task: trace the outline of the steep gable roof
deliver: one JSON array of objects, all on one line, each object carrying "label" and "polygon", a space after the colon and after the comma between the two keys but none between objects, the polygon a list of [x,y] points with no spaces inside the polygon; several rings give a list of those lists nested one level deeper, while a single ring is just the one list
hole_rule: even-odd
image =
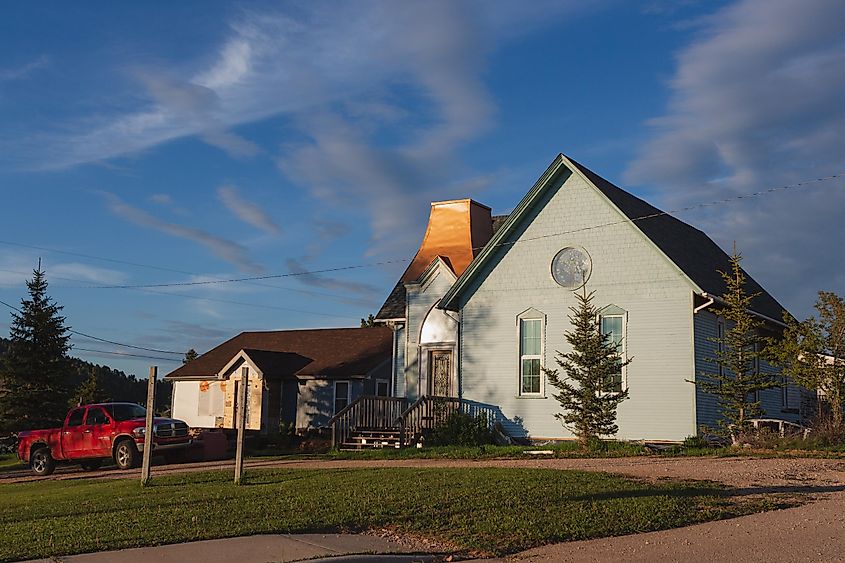
[{"label": "steep gable roof", "polygon": [[242,349],[266,375],[290,375],[336,377],[348,377],[366,374],[392,357],[392,329],[382,326],[363,328],[317,329],[259,332],[243,332],[168,374],[165,379],[215,377]]},{"label": "steep gable roof", "polygon": [[[489,208],[472,200],[467,199],[432,203],[431,216],[420,248],[411,263],[390,293],[375,317],[378,322],[405,318],[407,297],[405,283],[415,281],[438,257],[444,260],[456,275],[460,275],[508,216],[490,216]],[[443,209],[457,204],[463,206],[463,213],[441,217]],[[458,230],[462,234],[458,236],[453,233],[434,232],[440,230],[448,231],[452,229]]]},{"label": "steep gable roof", "polygon": [[[563,155],[559,154],[478,256],[441,301],[441,307],[456,309],[456,300],[483,263],[493,255],[493,251],[513,229],[514,225],[530,210],[560,171],[566,168],[579,175],[602,194],[673,263],[679,268],[698,291],[718,296],[723,294],[726,287],[718,271],[730,271],[729,256],[703,232],[677,219],[618,187],[587,168]],[[776,320],[781,319],[783,307],[750,276],[746,272],[748,293],[759,293],[752,304],[753,311]]]}]

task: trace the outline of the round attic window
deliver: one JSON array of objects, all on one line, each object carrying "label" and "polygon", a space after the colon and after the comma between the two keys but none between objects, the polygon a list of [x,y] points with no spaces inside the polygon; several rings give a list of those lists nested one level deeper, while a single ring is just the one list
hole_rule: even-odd
[{"label": "round attic window", "polygon": [[591,260],[587,252],[582,248],[568,247],[559,251],[552,260],[551,267],[552,276],[556,283],[565,288],[572,290],[580,289],[585,284],[591,275]]}]

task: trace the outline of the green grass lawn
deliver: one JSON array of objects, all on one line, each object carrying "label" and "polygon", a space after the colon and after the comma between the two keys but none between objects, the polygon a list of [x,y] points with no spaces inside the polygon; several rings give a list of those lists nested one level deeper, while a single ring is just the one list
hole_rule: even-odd
[{"label": "green grass lawn", "polygon": [[0,454],[0,472],[4,471],[8,471],[21,469],[25,469],[27,466],[20,461],[15,454]]},{"label": "green grass lawn", "polygon": [[250,457],[263,458],[283,458],[296,457],[312,459],[476,459],[515,458],[529,458],[528,451],[546,450],[552,452],[548,457],[572,458],[601,457],[620,457],[649,455],[649,451],[641,445],[633,443],[609,441],[586,451],[582,450],[576,441],[563,441],[555,444],[542,446],[502,446],[492,445],[470,446],[427,446],[423,448],[391,448],[369,449],[358,451],[347,451],[333,450],[324,454],[304,454],[297,450],[287,451],[269,448],[249,452]]},{"label": "green grass lawn", "polygon": [[142,489],[136,480],[94,480],[48,481],[0,485],[0,560],[4,561],[252,534],[354,531],[385,527],[428,536],[452,543],[458,551],[504,554],[552,542],[601,537],[669,528],[771,508],[771,503],[729,496],[730,491],[715,485],[683,483],[650,484],[609,474],[533,469],[464,468],[460,469],[249,470],[246,486],[234,487],[229,472],[207,472],[155,478],[152,485]]}]

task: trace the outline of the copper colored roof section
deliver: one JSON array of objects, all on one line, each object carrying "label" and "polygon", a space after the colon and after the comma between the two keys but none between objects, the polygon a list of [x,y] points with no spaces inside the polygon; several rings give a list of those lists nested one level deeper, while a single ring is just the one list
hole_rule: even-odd
[{"label": "copper colored roof section", "polygon": [[390,359],[392,354],[392,330],[385,326],[364,328],[314,329],[259,332],[243,332],[168,374],[165,379],[173,380],[202,377],[213,378],[243,349],[258,364],[267,376],[319,376],[329,378],[363,376]]},{"label": "copper colored roof section", "polygon": [[447,258],[456,275],[460,276],[475,256],[492,236],[491,208],[470,199],[461,199],[438,202],[432,202],[428,225],[421,245],[413,260],[401,278],[402,282],[415,282],[437,256]]}]

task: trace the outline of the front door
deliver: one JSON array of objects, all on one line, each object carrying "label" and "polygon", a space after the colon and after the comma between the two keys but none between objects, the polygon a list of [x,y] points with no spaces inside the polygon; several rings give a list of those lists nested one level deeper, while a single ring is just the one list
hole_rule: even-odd
[{"label": "front door", "polygon": [[429,395],[435,396],[446,397],[454,396],[452,386],[452,374],[453,370],[452,361],[452,351],[448,350],[438,350],[429,352],[429,372],[428,376],[429,386]]}]

